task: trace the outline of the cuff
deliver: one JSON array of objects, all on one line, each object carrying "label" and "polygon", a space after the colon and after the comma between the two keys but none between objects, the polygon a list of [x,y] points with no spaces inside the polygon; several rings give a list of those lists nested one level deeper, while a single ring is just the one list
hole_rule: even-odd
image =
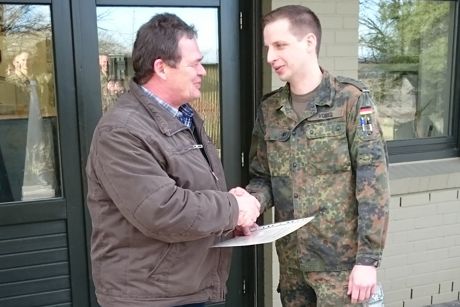
[{"label": "cuff", "polygon": [[374,266],[375,268],[379,267],[380,263],[380,261],[381,260],[370,257],[362,256],[358,256],[355,264],[357,265]]}]

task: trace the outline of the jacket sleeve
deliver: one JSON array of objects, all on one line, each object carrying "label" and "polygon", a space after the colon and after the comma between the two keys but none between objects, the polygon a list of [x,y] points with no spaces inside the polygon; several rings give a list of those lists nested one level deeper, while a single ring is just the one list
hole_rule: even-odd
[{"label": "jacket sleeve", "polygon": [[100,183],[110,198],[121,213],[130,223],[145,235],[166,242],[178,242],[189,241],[220,234],[235,227],[238,217],[238,205],[234,196],[227,192],[212,190],[193,191],[179,187],[175,182],[163,169],[155,157],[155,153],[149,152],[143,142],[138,136],[124,128],[116,128],[98,131],[97,143],[93,144],[94,149],[92,160],[94,171]]},{"label": "jacket sleeve", "polygon": [[356,264],[369,265],[378,265],[381,259],[387,231],[389,212],[389,201],[390,197],[389,184],[388,156],[386,146],[377,117],[377,111],[368,91],[364,90],[355,104],[352,105],[349,111],[347,121],[347,127],[352,164],[356,177],[356,189],[355,193],[358,204],[358,247]]},{"label": "jacket sleeve", "polygon": [[259,107],[258,113],[252,135],[251,147],[249,157],[249,167],[250,181],[246,188],[247,191],[257,198],[261,205],[260,212],[264,211],[273,205],[272,190],[270,176],[270,171],[268,162],[266,142],[265,144],[263,118],[261,110]]}]

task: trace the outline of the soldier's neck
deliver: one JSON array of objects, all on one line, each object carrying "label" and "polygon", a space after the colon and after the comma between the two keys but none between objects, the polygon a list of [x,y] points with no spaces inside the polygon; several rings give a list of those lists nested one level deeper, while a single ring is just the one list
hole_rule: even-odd
[{"label": "soldier's neck", "polygon": [[322,80],[322,72],[318,64],[309,69],[306,69],[304,73],[300,75],[295,78],[289,83],[291,92],[297,95],[304,95],[309,93],[316,89]]}]

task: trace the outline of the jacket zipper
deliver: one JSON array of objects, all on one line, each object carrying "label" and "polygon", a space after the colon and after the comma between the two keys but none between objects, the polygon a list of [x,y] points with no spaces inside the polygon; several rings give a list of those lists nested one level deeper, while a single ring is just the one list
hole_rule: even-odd
[{"label": "jacket zipper", "polygon": [[[202,144],[196,144],[191,146],[194,149],[200,149],[207,163],[212,174],[215,179],[216,183],[216,185],[219,189],[219,179],[215,173],[213,169],[213,167],[211,161],[208,156],[206,152],[206,147]],[[197,129],[197,134],[201,134],[202,132],[202,126],[199,127],[197,126],[194,128]],[[194,140],[197,141],[197,139],[195,136],[195,135],[191,129],[188,130],[191,132],[191,133]]]}]

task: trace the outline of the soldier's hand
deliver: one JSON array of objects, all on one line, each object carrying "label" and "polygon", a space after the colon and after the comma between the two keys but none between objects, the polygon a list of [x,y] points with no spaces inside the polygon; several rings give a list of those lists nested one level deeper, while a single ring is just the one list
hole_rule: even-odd
[{"label": "soldier's hand", "polygon": [[359,265],[355,265],[349,277],[348,288],[347,294],[351,296],[351,303],[354,304],[358,303],[362,303],[368,300],[372,295],[374,293],[377,282],[377,269],[373,266]]}]

